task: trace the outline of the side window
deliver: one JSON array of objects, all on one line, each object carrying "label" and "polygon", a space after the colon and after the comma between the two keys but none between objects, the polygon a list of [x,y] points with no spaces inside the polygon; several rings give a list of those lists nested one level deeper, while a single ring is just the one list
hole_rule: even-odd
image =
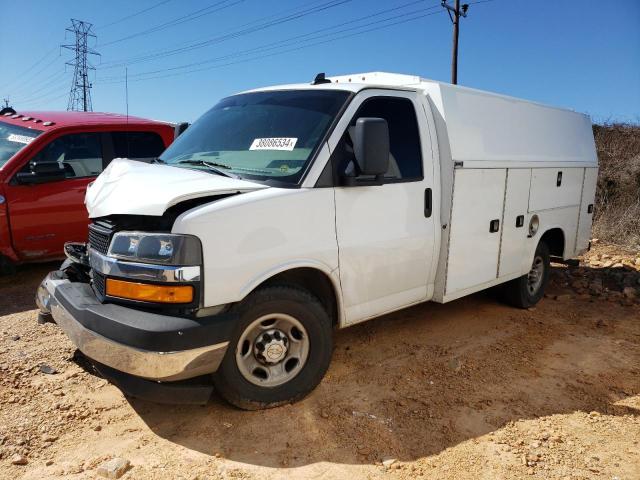
[{"label": "side window", "polygon": [[[97,176],[103,171],[103,161],[101,133],[78,133],[63,136],[54,140],[46,146],[37,154],[32,158],[31,162],[45,162],[50,163],[57,162],[60,168],[64,170],[67,178],[76,178]],[[29,164],[24,169],[29,171]]]},{"label": "side window", "polygon": [[114,151],[114,158],[127,158],[136,160],[149,161],[159,156],[165,149],[162,139],[157,133],[151,132],[113,132],[112,135]]},{"label": "side window", "polygon": [[336,148],[334,160],[338,166],[338,173],[357,174],[357,166],[353,152],[353,138],[356,120],[361,117],[375,117],[385,119],[388,124],[390,140],[390,148],[389,167],[385,177],[386,182],[419,180],[423,178],[421,148],[418,123],[413,103],[410,99],[395,97],[374,97],[365,101],[351,121],[349,126]]}]

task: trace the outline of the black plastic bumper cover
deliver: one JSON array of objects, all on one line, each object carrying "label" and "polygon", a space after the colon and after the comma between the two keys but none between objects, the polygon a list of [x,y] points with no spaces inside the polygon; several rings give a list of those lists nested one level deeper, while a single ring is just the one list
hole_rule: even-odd
[{"label": "black plastic bumper cover", "polygon": [[207,404],[214,390],[213,384],[210,378],[196,378],[184,381],[170,382],[156,382],[124,373],[94,361],[90,361],[99,374],[126,394],[131,397],[155,403],[172,405],[176,404],[203,405]]},{"label": "black plastic bumper cover", "polygon": [[160,315],[114,304],[100,304],[89,285],[80,283],[60,284],[56,290],[56,300],[84,327],[106,338],[131,347],[151,351],[166,352],[187,350],[229,341],[236,315],[232,313],[224,313],[213,316],[195,319]]}]

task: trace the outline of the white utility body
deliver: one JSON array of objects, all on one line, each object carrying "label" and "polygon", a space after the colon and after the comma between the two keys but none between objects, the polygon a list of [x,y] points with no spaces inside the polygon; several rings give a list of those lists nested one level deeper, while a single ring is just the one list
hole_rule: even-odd
[{"label": "white utility body", "polygon": [[[238,301],[271,276],[291,268],[318,268],[331,277],[341,304],[339,325],[345,326],[423,301],[446,302],[527,274],[538,240],[550,229],[562,232],[562,250],[553,253],[567,260],[588,248],[597,172],[597,159],[590,120],[586,115],[509,97],[406,75],[375,72],[327,78],[333,83],[319,85],[299,84],[269,87],[274,90],[327,89],[348,89],[356,94],[319,153],[300,190],[268,188],[195,209],[177,220],[173,232],[194,234],[205,240],[205,303],[210,306]],[[362,103],[378,95],[410,99],[415,109],[421,138],[423,180],[362,187],[337,187],[331,191],[314,188],[334,149]],[[423,216],[425,188],[433,189],[433,213],[430,219]],[[529,238],[528,227],[532,216],[538,215],[540,224],[537,234]],[[497,232],[489,232],[490,221],[500,221]],[[525,215],[523,227],[516,227],[516,217]],[[229,236],[216,235],[222,224]],[[265,235],[272,238],[265,250]],[[212,262],[206,262],[210,247]]]},{"label": "white utility body", "polygon": [[[517,306],[528,306],[540,300],[548,277],[549,257],[569,259],[588,249],[598,166],[590,120],[586,115],[523,100],[407,75],[376,72],[330,77],[318,76],[313,83],[263,88],[225,98],[196,122],[152,165],[121,159],[114,160],[87,192],[86,205],[96,226],[89,247],[94,288],[99,288],[98,302],[119,303],[121,294],[109,294],[109,281],[148,278],[145,256],[134,253],[146,230],[158,218],[157,231],[166,231],[169,256],[174,253],[173,239],[197,238],[202,247],[200,264],[176,267],[161,278],[191,279],[199,295],[182,314],[202,318],[222,312],[239,312],[241,328],[214,345],[224,355],[219,391],[234,404],[249,408],[276,404],[313,388],[327,365],[313,357],[331,340],[314,338],[314,322],[284,300],[272,307],[284,330],[276,335],[251,334],[253,309],[276,302],[281,288],[310,308],[318,300],[331,324],[344,327],[427,300],[446,302],[503,283]],[[190,372],[174,371],[152,375],[119,366],[114,367],[158,380],[188,377]],[[129,251],[115,256],[115,238],[122,229]],[[208,368],[200,367],[192,375],[216,371],[218,363]],[[306,378],[307,367],[321,372],[319,378]],[[287,343],[286,327],[301,332]],[[261,354],[275,351],[272,363]],[[296,341],[309,344],[291,352]]]}]

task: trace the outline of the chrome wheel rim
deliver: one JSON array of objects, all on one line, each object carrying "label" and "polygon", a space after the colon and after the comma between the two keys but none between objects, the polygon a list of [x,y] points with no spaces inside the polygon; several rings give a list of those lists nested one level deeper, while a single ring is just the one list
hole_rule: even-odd
[{"label": "chrome wheel rim", "polygon": [[543,258],[540,256],[536,256],[534,259],[531,270],[528,274],[527,283],[527,287],[530,294],[533,295],[537,293],[541,286],[543,281],[544,275],[544,271],[545,267]]},{"label": "chrome wheel rim", "polygon": [[284,384],[294,378],[302,369],[307,361],[309,350],[309,339],[305,328],[297,319],[289,315],[280,313],[275,313],[262,316],[251,323],[244,331],[240,338],[236,347],[236,362],[239,370],[245,379],[255,385],[266,387],[273,387]]}]

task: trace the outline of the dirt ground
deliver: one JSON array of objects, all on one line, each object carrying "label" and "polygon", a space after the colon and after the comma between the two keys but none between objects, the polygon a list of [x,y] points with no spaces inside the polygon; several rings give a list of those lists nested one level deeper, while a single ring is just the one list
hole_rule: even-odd
[{"label": "dirt ground", "polygon": [[598,244],[579,267],[554,266],[548,295],[537,307],[522,311],[500,304],[490,291],[444,305],[424,304],[336,333],[334,358],[328,374],[316,391],[300,403],[266,411],[244,412],[230,407],[215,396],[208,406],[162,406],[125,397],[113,386],[74,363],[72,345],[54,324],[38,325],[32,297],[39,280],[56,265],[26,266],[16,277],[0,279],[0,479],[98,478],[98,466],[112,457],[121,457],[132,463],[124,479],[310,478],[335,479],[351,478],[508,479],[524,478],[597,479],[640,479],[640,254]]}]

